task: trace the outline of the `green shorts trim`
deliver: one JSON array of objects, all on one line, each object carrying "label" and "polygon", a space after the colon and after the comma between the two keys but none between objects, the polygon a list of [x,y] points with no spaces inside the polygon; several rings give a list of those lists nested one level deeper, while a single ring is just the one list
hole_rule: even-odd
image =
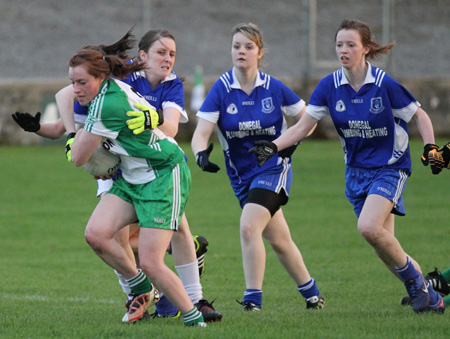
[{"label": "green shorts trim", "polygon": [[191,185],[191,179],[190,170],[184,160],[175,166],[172,171],[159,177],[152,181],[144,184],[132,184],[127,182],[123,177],[119,177],[108,192],[115,195],[134,206],[139,222],[139,227],[144,227],[166,229],[177,230],[185,209]]}]

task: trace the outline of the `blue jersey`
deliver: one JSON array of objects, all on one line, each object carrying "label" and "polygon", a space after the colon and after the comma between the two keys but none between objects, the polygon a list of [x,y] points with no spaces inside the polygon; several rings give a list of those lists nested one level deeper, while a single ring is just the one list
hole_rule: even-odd
[{"label": "blue jersey", "polygon": [[283,113],[289,116],[297,116],[306,104],[295,93],[280,81],[262,72],[258,72],[255,87],[249,96],[242,89],[232,70],[222,75],[211,88],[197,114],[198,117],[217,124],[219,138],[225,157],[227,172],[232,185],[246,184],[254,177],[264,171],[269,170],[275,166],[283,166],[281,158],[273,157],[263,167],[258,167],[257,158],[248,153],[249,148],[254,147],[253,142],[259,140],[273,140],[280,136],[287,126]]},{"label": "blue jersey", "polygon": [[[148,81],[145,77],[144,72],[137,72],[130,74],[124,79],[122,81],[128,84],[144,97],[150,104],[158,110],[170,107],[176,108],[181,114],[180,123],[186,123],[188,120],[188,116],[184,108],[184,93],[183,84],[179,78],[173,72],[167,77],[156,88],[152,89]],[[75,116],[75,122],[83,124],[87,116],[88,108],[87,106],[82,106],[76,101],[74,108]]]},{"label": "blue jersey", "polygon": [[373,168],[386,167],[406,170],[409,174],[411,170],[408,130],[407,124],[411,119],[420,105],[412,95],[400,84],[380,69],[372,66],[368,62],[368,70],[363,87],[356,93],[350,85],[342,69],[337,70],[320,81],[313,93],[307,108],[307,113],[319,120],[329,114],[333,121],[344,150],[346,164],[353,167],[366,168]]}]

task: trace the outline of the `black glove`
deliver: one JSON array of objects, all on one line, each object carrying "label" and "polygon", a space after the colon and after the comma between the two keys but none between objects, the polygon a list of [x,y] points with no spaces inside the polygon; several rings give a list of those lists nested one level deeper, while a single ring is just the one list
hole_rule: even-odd
[{"label": "black glove", "polygon": [[71,153],[71,147],[75,137],[76,133],[73,132],[68,135],[65,148],[66,159],[70,162],[72,162]]},{"label": "black glove", "polygon": [[209,162],[209,156],[213,149],[213,143],[210,143],[210,144],[206,150],[201,151],[197,153],[196,157],[196,161],[199,167],[204,171],[214,173],[218,172],[221,168],[219,166],[213,163]]},{"label": "black glove", "polygon": [[18,125],[26,131],[29,132],[37,132],[40,128],[40,119],[41,113],[39,112],[38,111],[34,117],[30,114],[29,113],[25,113],[15,112],[15,114],[12,114],[12,117]]},{"label": "black glove", "polygon": [[278,152],[278,156],[284,158],[292,157],[292,156],[299,144],[300,143],[297,143],[282,150]]},{"label": "black glove", "polygon": [[258,162],[258,166],[260,167],[264,164],[276,153],[277,153],[277,145],[272,142],[264,140],[254,142],[255,147],[251,148],[248,152],[250,153],[254,153],[257,157]]},{"label": "black glove", "polygon": [[442,170],[445,164],[443,157],[438,151],[438,146],[434,144],[426,144],[424,147],[424,151],[422,156],[421,158],[422,162],[426,167],[429,163],[431,168],[433,174],[439,174]]},{"label": "black glove", "polygon": [[444,161],[444,167],[448,169],[450,169],[449,165],[450,161],[450,142],[446,144],[438,149],[439,152],[442,152],[442,156]]}]

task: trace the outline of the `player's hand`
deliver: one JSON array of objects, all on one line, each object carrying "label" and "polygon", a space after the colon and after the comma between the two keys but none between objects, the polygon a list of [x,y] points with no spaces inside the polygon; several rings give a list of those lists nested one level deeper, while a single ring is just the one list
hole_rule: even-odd
[{"label": "player's hand", "polygon": [[72,162],[71,155],[71,147],[75,137],[76,133],[73,132],[68,135],[66,143],[65,150],[66,157],[69,162]]},{"label": "player's hand", "polygon": [[446,144],[438,149],[438,151],[442,153],[442,155],[444,162],[444,167],[448,169],[450,169],[450,142]]},{"label": "player's hand", "polygon": [[164,116],[162,110],[158,111],[154,110],[154,109],[143,104],[138,104],[138,103],[133,106],[140,111],[129,111],[125,114],[130,117],[134,117],[133,119],[127,120],[127,124],[129,129],[133,130],[133,133],[137,135],[141,133],[145,130],[151,130],[164,123]]},{"label": "player's hand", "polygon": [[12,117],[17,124],[23,129],[28,132],[37,132],[40,128],[40,119],[41,113],[39,112],[38,111],[34,117],[31,114],[27,113],[15,112],[15,114],[12,114]]},{"label": "player's hand", "polygon": [[439,152],[438,150],[438,146],[434,144],[426,144],[424,147],[424,151],[422,156],[421,158],[422,162],[426,167],[429,163],[433,174],[439,174],[442,170],[445,164],[443,157]]},{"label": "player's hand", "polygon": [[299,144],[300,143],[297,143],[282,150],[278,152],[278,156],[284,158],[292,157],[292,156]]},{"label": "player's hand", "polygon": [[196,157],[196,161],[199,167],[204,171],[214,173],[218,172],[221,168],[219,166],[209,161],[209,156],[213,149],[213,143],[210,143],[210,144],[206,150],[201,151],[197,153]]},{"label": "player's hand", "polygon": [[266,140],[263,140],[254,142],[255,147],[251,148],[248,152],[250,153],[254,153],[256,155],[258,162],[258,166],[260,167],[266,163],[278,150],[276,145],[272,142]]}]

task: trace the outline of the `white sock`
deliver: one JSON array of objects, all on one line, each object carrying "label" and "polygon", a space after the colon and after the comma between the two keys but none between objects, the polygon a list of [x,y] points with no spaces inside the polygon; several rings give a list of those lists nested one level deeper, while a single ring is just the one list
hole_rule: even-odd
[{"label": "white sock", "polygon": [[118,277],[119,283],[121,285],[122,289],[127,295],[131,293],[131,289],[128,283],[124,277],[118,272],[115,269],[114,271]]},{"label": "white sock", "polygon": [[196,261],[190,264],[175,266],[175,267],[186,291],[193,304],[198,303],[203,297],[198,268],[198,262]]}]

